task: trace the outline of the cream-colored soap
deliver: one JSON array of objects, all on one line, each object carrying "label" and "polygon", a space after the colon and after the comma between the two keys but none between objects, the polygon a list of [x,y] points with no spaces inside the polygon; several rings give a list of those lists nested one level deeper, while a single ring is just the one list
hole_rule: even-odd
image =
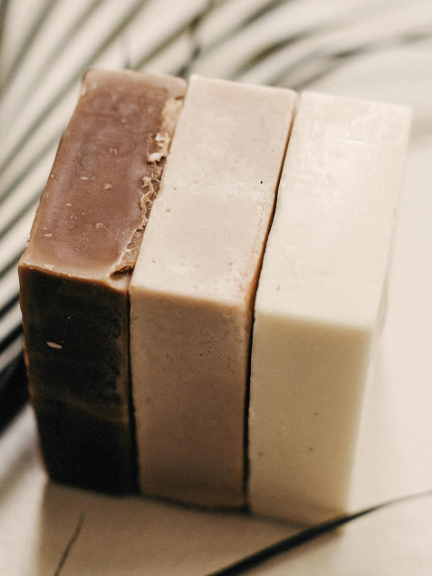
[{"label": "cream-colored soap", "polygon": [[253,299],[296,100],[295,94],[288,90],[239,84],[194,76],[191,80],[169,155],[159,196],[155,202],[131,283],[131,355],[140,484],[144,493],[207,506],[237,507],[244,504],[245,412]]},{"label": "cream-colored soap", "polygon": [[410,124],[410,111],[404,107],[308,92],[302,95],[283,170],[274,219],[266,249],[256,299],[251,368],[251,387],[249,424],[250,500],[252,512],[304,523],[317,523],[346,511],[362,398],[379,318]]}]

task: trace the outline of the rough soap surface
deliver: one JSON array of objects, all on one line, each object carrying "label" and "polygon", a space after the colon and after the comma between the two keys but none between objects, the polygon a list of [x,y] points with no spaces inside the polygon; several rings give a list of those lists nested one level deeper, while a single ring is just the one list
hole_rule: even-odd
[{"label": "rough soap surface", "polygon": [[410,112],[406,107],[313,93],[304,93],[301,98],[283,170],[274,220],[265,253],[257,292],[252,354],[249,431],[250,487],[251,509],[257,513],[303,523],[317,523],[346,511],[363,392],[367,379],[385,282],[410,122]]},{"label": "rough soap surface", "polygon": [[26,345],[25,350],[32,398],[38,419],[42,447],[49,472],[54,479],[95,489],[126,492],[135,486],[135,458],[130,416],[129,317],[128,287],[152,201],[159,187],[160,179],[185,87],[185,82],[174,78],[125,72],[89,71],[84,79],[81,96],[74,114],[60,144],[54,165],[40,203],[27,248],[19,266],[21,297]]}]

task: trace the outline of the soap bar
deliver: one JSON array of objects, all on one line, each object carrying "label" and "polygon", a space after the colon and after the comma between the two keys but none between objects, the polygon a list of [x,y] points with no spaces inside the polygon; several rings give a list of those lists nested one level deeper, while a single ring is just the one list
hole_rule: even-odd
[{"label": "soap bar", "polygon": [[136,468],[130,409],[129,322],[129,283],[152,203],[157,192],[166,157],[186,87],[181,79],[130,72],[113,72],[94,70],[85,75],[78,105],[60,144],[54,165],[40,203],[27,247],[19,265],[26,359],[31,397],[36,410],[42,450],[49,473],[53,479],[88,488],[116,492],[132,491],[136,485]]},{"label": "soap bar", "polygon": [[397,203],[400,190],[410,122],[410,112],[406,107],[306,92],[301,98],[282,174],[274,220],[264,256],[256,300],[252,350],[249,429],[250,495],[251,510],[256,513],[302,523],[317,523],[346,512],[350,480],[363,393],[379,324]]},{"label": "soap bar", "polygon": [[191,80],[164,174],[161,189],[155,204],[131,282],[131,351],[133,394],[135,407],[140,487],[144,493],[206,506],[236,507],[244,505],[245,419],[253,299],[296,100],[295,94],[288,90],[239,84],[194,76]]}]

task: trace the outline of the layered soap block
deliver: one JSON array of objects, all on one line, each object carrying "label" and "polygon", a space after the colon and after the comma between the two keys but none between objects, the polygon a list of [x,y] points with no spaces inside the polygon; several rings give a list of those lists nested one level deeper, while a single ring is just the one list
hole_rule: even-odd
[{"label": "layered soap block", "polygon": [[27,369],[45,462],[52,479],[86,488],[119,493],[139,489],[142,493],[200,506],[250,509],[254,513],[312,525],[346,512],[362,401],[384,309],[384,293],[397,203],[410,124],[410,110],[400,106],[306,92],[299,99],[291,90],[242,84],[195,76],[187,83],[176,78],[130,72],[90,71],[85,77],[78,106],[63,137],[19,268]]},{"label": "layered soap block", "polygon": [[251,325],[255,290],[297,96],[289,90],[238,84],[220,80],[192,77],[167,163],[160,192],[155,203],[131,283],[131,350],[140,486],[144,493],[207,506],[242,506],[245,502],[245,414],[247,406]]},{"label": "layered soap block", "polygon": [[181,79],[128,72],[95,71],[87,72],[76,110],[63,137],[37,213],[28,244],[19,266],[26,358],[32,401],[36,411],[43,454],[50,476],[56,480],[88,488],[118,492],[130,491],[136,484],[136,458],[130,411],[131,405],[129,350],[129,284],[152,203],[159,187],[162,171],[186,87]]},{"label": "layered soap block", "polygon": [[249,430],[250,483],[249,488],[251,510],[256,513],[303,523],[317,523],[346,511],[362,399],[379,324],[393,230],[410,123],[410,112],[406,107],[306,92],[301,97],[283,170],[274,219],[265,253],[256,297],[251,368]]}]

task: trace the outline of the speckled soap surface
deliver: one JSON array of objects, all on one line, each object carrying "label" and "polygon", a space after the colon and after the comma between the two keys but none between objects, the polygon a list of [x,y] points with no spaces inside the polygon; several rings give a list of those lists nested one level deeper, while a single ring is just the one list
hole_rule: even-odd
[{"label": "speckled soap surface", "polygon": [[147,159],[160,150],[153,137],[165,130],[171,102],[184,95],[186,84],[181,80],[157,75],[93,70],[85,75],[78,105],[64,134],[38,210],[27,247],[19,266],[26,355],[32,401],[36,409],[43,452],[48,469],[54,479],[88,488],[120,492],[132,490],[136,483],[136,470],[129,410],[130,380],[129,355],[129,317],[128,286],[141,241],[146,220],[146,178],[157,187],[165,158],[157,165]]},{"label": "speckled soap surface", "polygon": [[278,180],[292,120],[296,96],[292,91],[245,85],[200,77],[192,77],[172,145],[159,195],[155,203],[131,283],[131,342],[132,370],[141,488],[145,492],[197,504],[216,506],[240,506],[244,503],[245,419],[252,307],[262,254],[272,214]]},{"label": "speckled soap surface", "polygon": [[302,93],[281,178],[275,215],[265,253],[256,297],[252,352],[249,429],[250,489],[251,509],[258,513],[305,523],[316,523],[346,512],[361,409],[379,322],[403,171],[412,111],[406,107],[310,92]]}]

